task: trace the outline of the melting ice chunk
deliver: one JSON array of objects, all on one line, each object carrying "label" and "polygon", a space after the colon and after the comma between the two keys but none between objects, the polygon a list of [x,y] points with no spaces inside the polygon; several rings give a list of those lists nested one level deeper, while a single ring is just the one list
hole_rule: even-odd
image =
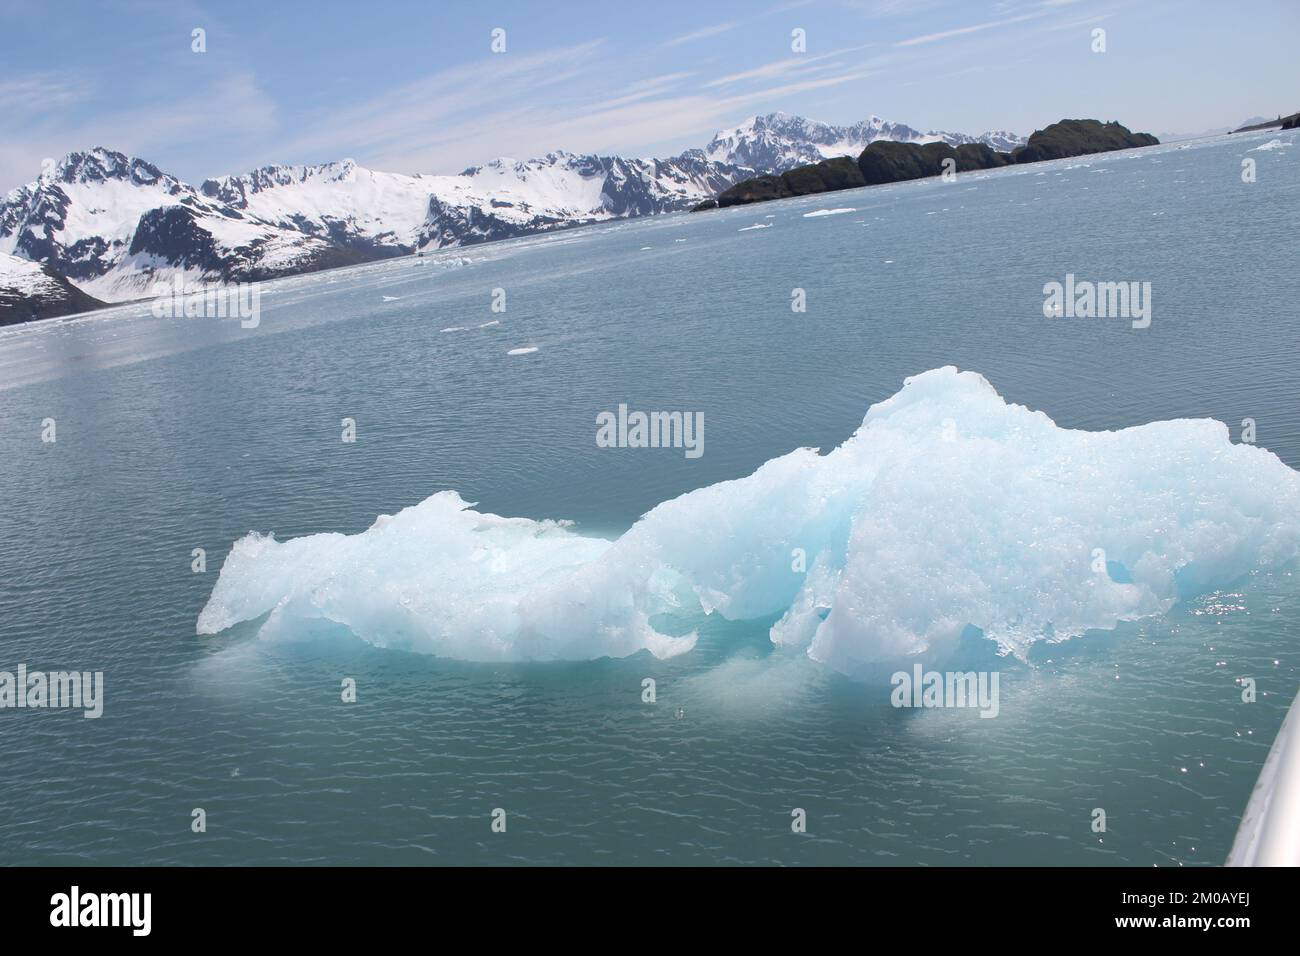
[{"label": "melting ice chunk", "polygon": [[1167,610],[1179,599],[1226,585],[1253,570],[1288,566],[1300,556],[1300,475],[1263,448],[1231,443],[1226,426],[1211,420],[1171,420],[1110,432],[1059,429],[1045,414],[1006,403],[982,376],[948,367],[911,377],[896,395],[871,407],[856,434],[825,456],[804,448],[770,460],[748,477],[707,486],[658,505],[614,542],[582,535],[561,524],[477,513],[454,492],[441,492],[355,535],[319,534],[282,542],[254,533],[235,543],[197,627],[203,634],[267,615],[262,634],[305,633],[325,621],[375,643],[466,659],[575,659],[628,655],[644,648],[665,657],[693,647],[694,633],[674,637],[651,626],[677,617],[684,632],[704,613],[737,620],[778,617],[770,638],[845,672],[910,658],[939,659],[954,648],[964,628],[976,626],[1005,653],[1025,654],[1034,641],[1062,639]]}]

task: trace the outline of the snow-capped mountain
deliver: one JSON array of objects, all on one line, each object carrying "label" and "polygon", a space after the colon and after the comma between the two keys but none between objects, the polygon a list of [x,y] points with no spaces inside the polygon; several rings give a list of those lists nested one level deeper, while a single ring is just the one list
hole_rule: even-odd
[{"label": "snow-capped mountain", "polygon": [[1028,138],[1005,130],[985,131],[978,136],[972,137],[964,134],[943,132],[937,135],[949,145],[955,147],[971,143],[980,143],[988,146],[995,151],[1009,153],[1026,144]]},{"label": "snow-capped mountain", "polygon": [[522,162],[502,158],[456,175],[405,175],[367,170],[351,160],[317,166],[271,166],[246,175],[205,181],[199,191],[203,197],[275,226],[368,252],[390,254],[511,237],[565,225],[683,209],[754,171],[731,164],[710,162],[694,150],[668,160],[642,160],[578,155],[560,151]]},{"label": "snow-capped mountain", "polygon": [[225,204],[207,200],[193,188],[147,162],[101,148],[69,154],[36,181],[11,192],[0,206],[0,251],[47,264],[88,294],[107,301],[123,301],[147,295],[153,282],[179,273],[194,282],[221,282],[257,279],[347,262],[331,243],[251,217]]},{"label": "snow-capped mountain", "polygon": [[198,191],[206,199],[284,229],[326,239],[337,244],[369,250],[409,251],[424,221],[431,181],[422,177],[372,171],[347,160],[315,166],[267,166],[247,174],[206,180]]},{"label": "snow-capped mountain", "polygon": [[561,226],[684,209],[754,173],[752,169],[708,161],[696,150],[668,160],[637,160],[556,153],[524,162],[500,160],[450,176],[413,176],[368,170],[349,160],[317,166],[268,166],[243,176],[209,180],[195,188],[138,159],[100,148],[68,155],[35,182],[11,192],[0,206],[0,251],[46,263],[90,294],[111,302],[147,297],[155,283],[180,275],[190,284],[257,280],[433,248],[506,238]]},{"label": "snow-capped mountain", "polygon": [[[191,186],[144,160],[102,148],[69,154],[32,182],[10,192],[0,204],[0,253],[44,264],[43,278],[66,281],[93,298],[113,302],[146,297],[157,283],[180,275],[189,284],[253,281],[430,249],[507,238],[571,225],[688,209],[743,179],[837,156],[855,156],[875,140],[985,142],[1000,150],[1025,142],[1012,134],[990,133],[980,137],[920,131],[875,117],[849,127],[837,127],[775,112],[718,133],[705,149],[692,149],[667,159],[633,159],[557,152],[524,161],[501,159],[451,175],[410,175],[369,170],[349,160],[314,166],[276,165]],[[18,320],[12,303],[24,297],[13,264],[0,270],[0,323]]]},{"label": "snow-capped mountain", "polygon": [[466,170],[458,176],[425,178],[432,185],[427,214],[415,244],[417,248],[450,246],[510,237],[561,226],[682,210],[756,172],[751,167],[710,161],[695,149],[668,160],[650,160],[576,155],[562,152],[523,162],[502,159]]},{"label": "snow-capped mountain", "polygon": [[867,146],[878,140],[917,143],[944,141],[953,147],[969,143],[984,143],[999,151],[1009,151],[1028,142],[1025,138],[1003,131],[991,131],[978,136],[934,131],[922,132],[904,124],[890,122],[875,116],[850,126],[836,126],[777,112],[750,118],[735,128],[719,131],[704,150],[704,155],[713,161],[743,165],[769,172],[783,172],[791,168],[841,156],[857,157]]}]

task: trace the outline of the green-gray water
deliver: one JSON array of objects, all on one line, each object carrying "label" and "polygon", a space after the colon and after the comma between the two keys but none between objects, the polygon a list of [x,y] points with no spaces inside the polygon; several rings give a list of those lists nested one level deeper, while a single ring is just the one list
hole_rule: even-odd
[{"label": "green-gray water", "polygon": [[[0,332],[0,668],[104,671],[105,716],[91,721],[72,711],[0,711],[0,863],[505,863],[1220,864],[1260,766],[1299,680],[1300,588],[1291,572],[1257,573],[1160,616],[1034,649],[1027,663],[968,646],[962,664],[1002,672],[1000,713],[894,710],[882,694],[767,640],[772,621],[703,620],[697,647],[684,655],[543,663],[472,663],[371,646],[339,635],[287,642],[259,640],[255,623],[199,638],[194,627],[232,542],[254,529],[285,538],[330,531],[351,533],[446,488],[496,515],[573,519],[579,529],[613,538],[659,502],[751,471],[798,446],[835,447],[908,376],[948,364],[982,373],[1007,400],[1045,411],[1063,428],[1110,429],[1174,418],[1255,419],[1259,443],[1300,468],[1297,149],[1258,151],[1258,182],[1241,182],[1240,159],[1274,135],[1232,138],[699,214],[613,224],[267,283],[257,330],[218,320],[157,320],[139,306]],[[617,407],[702,410],[707,422],[705,455],[597,448],[594,414]],[[1042,285],[1067,275],[1153,283],[1153,324],[1142,331],[1115,320],[1044,319]],[[1259,702],[1241,703],[1241,676],[1258,681]],[[791,809],[807,810],[807,834],[791,833]],[[207,549],[207,573],[191,573],[192,549]],[[357,442],[339,441],[343,417],[356,419]],[[356,680],[358,701],[340,702],[341,679]],[[508,290],[507,312],[491,312],[492,289]],[[191,833],[191,811],[207,811],[207,833]],[[794,287],[807,291],[807,313],[790,311]],[[39,441],[44,419],[57,421],[57,442]],[[496,807],[508,811],[507,833],[491,832]],[[1090,830],[1096,807],[1107,811],[1107,833]],[[657,680],[657,703],[641,701],[646,677]]]}]

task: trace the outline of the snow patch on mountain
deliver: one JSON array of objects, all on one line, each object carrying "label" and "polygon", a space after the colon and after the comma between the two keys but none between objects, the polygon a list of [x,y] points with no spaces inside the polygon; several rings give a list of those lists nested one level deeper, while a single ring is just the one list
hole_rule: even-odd
[{"label": "snow patch on mountain", "polygon": [[424,222],[431,179],[453,177],[425,177],[380,172],[360,167],[351,158],[339,162],[313,166],[267,166],[246,175],[206,180],[199,189],[202,195],[278,227],[343,243],[405,250],[412,245]]},{"label": "snow patch on mountain", "polygon": [[47,275],[42,264],[17,256],[6,254],[0,254],[0,287],[16,295],[28,297],[56,293],[59,287],[55,279]]},{"label": "snow patch on mountain", "polygon": [[4,325],[91,310],[100,307],[103,303],[78,289],[47,265],[12,254],[0,253],[0,325]]}]

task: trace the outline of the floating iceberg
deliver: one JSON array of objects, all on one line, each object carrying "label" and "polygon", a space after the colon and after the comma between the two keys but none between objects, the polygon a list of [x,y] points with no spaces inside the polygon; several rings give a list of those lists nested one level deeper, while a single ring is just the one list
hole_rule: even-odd
[{"label": "floating iceberg", "polygon": [[831,208],[817,210],[803,214],[803,218],[816,218],[856,212],[857,208],[845,207]]},{"label": "floating iceberg", "polygon": [[577,659],[627,655],[645,649],[662,658],[691,649],[700,615],[716,613],[733,620],[773,620],[771,639],[846,673],[905,659],[938,660],[953,651],[966,627],[977,628],[1003,652],[1023,656],[1035,641],[1062,639],[1168,610],[1177,600],[1223,586],[1253,571],[1288,566],[1300,557],[1300,476],[1265,449],[1231,442],[1225,425],[1211,420],[1177,420],[1100,433],[1062,429],[1041,412],[1006,403],[983,377],[947,366],[910,378],[896,395],[871,407],[856,434],[825,456],[807,447],[773,459],[747,477],[705,487],[660,504],[614,541],[579,534],[563,523],[478,514],[453,491],[443,491],[354,535],[318,534],[282,542],[253,533],[236,542],[197,625],[202,635],[263,618],[262,635],[309,633],[321,623],[344,627],[373,644],[472,660]]}]

